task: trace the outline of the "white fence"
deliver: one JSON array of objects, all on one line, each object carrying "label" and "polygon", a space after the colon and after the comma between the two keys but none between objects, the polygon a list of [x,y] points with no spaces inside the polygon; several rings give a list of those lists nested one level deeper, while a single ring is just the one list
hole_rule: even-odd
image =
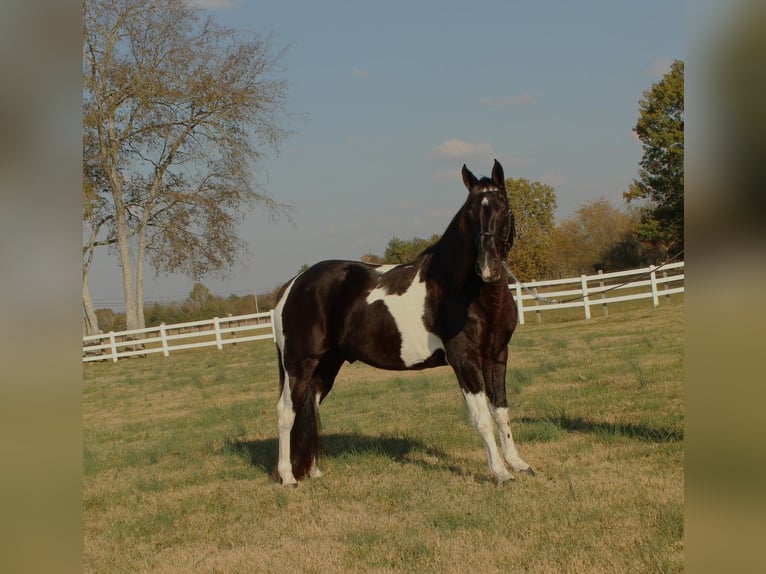
[{"label": "white fence", "polygon": [[274,340],[273,319],[273,311],[259,313],[198,321],[169,325],[162,324],[155,327],[102,334],[83,337],[83,362],[101,361],[110,359],[115,362],[120,358],[136,356],[144,356],[151,353],[163,353],[166,357],[172,351],[213,346],[223,350],[223,345],[267,339]]},{"label": "white fence", "polygon": [[598,274],[555,280],[536,281],[522,284],[518,283],[508,285],[515,291],[515,298],[519,312],[519,324],[525,324],[525,313],[548,311],[557,309],[582,308],[586,319],[591,319],[591,306],[602,306],[602,311],[606,316],[609,303],[651,298],[654,306],[658,306],[660,298],[684,292],[684,261],[662,265],[630,270]]},{"label": "white fence", "polygon": [[[591,307],[601,306],[603,314],[607,314],[607,304],[633,300],[650,299],[655,307],[659,305],[660,298],[684,292],[684,261],[632,270],[585,275],[575,278],[509,284],[509,288],[514,290],[519,313],[519,324],[525,324],[525,314],[535,312],[539,321],[541,311],[582,307],[585,319],[591,319]],[[111,360],[162,352],[166,357],[172,351],[213,346],[222,349],[223,345],[274,338],[273,311],[260,313],[192,322],[96,335],[83,337],[83,362]]]}]

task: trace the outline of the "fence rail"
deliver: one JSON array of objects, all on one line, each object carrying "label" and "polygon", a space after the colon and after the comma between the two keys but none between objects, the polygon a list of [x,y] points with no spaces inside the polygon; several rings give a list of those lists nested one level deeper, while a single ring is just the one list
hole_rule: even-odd
[{"label": "fence rail", "polygon": [[[541,312],[559,309],[582,308],[586,319],[591,319],[591,307],[601,306],[604,316],[608,313],[608,304],[632,300],[651,299],[655,307],[659,305],[660,298],[684,292],[684,261],[632,270],[597,274],[556,280],[535,281],[523,284],[516,282],[508,285],[514,292],[519,312],[519,324],[525,325],[525,313],[535,313],[539,321]],[[166,357],[172,351],[213,346],[223,350],[223,345],[267,339],[274,340],[273,311],[168,325],[88,336],[83,337],[83,362],[111,360],[162,352]]]},{"label": "fence rail", "polygon": [[102,334],[83,337],[83,362],[101,361],[110,359],[115,362],[120,358],[143,356],[153,353],[162,353],[167,357],[171,351],[216,346],[219,350],[225,345],[267,339],[274,340],[273,311],[259,313],[198,321],[169,325],[162,324],[155,327]]},{"label": "fence rail", "polygon": [[532,312],[538,313],[557,309],[582,308],[586,319],[591,319],[591,307],[601,306],[604,314],[608,313],[607,304],[633,300],[650,299],[655,307],[659,305],[659,298],[684,292],[684,261],[623,271],[596,274],[556,280],[535,281],[522,284],[518,282],[509,285],[514,291],[519,313],[519,324],[525,324],[525,314]]}]

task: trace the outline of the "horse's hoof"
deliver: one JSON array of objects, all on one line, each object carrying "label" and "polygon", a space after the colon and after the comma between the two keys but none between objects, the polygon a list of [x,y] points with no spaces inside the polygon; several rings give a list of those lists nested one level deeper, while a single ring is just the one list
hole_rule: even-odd
[{"label": "horse's hoof", "polygon": [[286,488],[293,489],[297,489],[298,487],[298,483],[296,482],[294,483],[289,483],[282,485]]},{"label": "horse's hoof", "polygon": [[528,467],[526,468],[521,470],[520,472],[525,473],[531,476],[535,476],[536,474],[533,468],[532,467]]},{"label": "horse's hoof", "polygon": [[504,477],[498,477],[497,480],[497,487],[501,487],[504,483],[515,481],[516,479],[514,476],[509,474],[508,476]]}]

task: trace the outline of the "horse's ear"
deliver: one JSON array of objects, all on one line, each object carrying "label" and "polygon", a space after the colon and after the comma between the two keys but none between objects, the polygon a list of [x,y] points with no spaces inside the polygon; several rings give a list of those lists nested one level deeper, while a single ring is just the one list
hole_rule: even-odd
[{"label": "horse's ear", "polygon": [[462,178],[465,185],[469,191],[472,191],[478,182],[477,178],[474,175],[467,167],[464,163],[462,170]]},{"label": "horse's ear", "polygon": [[504,172],[503,168],[499,162],[495,158],[492,173],[492,181],[496,186],[501,188],[505,188],[505,181]]}]

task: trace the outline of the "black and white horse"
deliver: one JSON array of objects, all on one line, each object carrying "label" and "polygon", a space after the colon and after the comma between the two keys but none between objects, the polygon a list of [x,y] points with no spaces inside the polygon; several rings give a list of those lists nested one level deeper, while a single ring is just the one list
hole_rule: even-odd
[{"label": "black and white horse", "polygon": [[[360,361],[381,369],[414,370],[449,364],[454,370],[473,423],[484,441],[489,468],[499,483],[513,479],[503,461],[503,457],[513,471],[534,473],[529,465],[520,458],[512,438],[505,384],[508,345],[517,322],[517,309],[507,285],[503,264],[513,242],[515,222],[508,203],[502,166],[495,159],[491,178],[477,179],[464,164],[461,178],[470,193],[438,242],[424,250],[413,262],[400,265],[375,265],[350,261],[330,260],[317,263],[288,282],[280,292],[274,315],[281,393],[278,405],[279,460],[271,477],[287,486],[297,486],[297,479],[321,476],[317,463],[319,452],[319,405],[330,391],[343,362]],[[502,454],[498,450],[493,433],[498,429]]]}]

